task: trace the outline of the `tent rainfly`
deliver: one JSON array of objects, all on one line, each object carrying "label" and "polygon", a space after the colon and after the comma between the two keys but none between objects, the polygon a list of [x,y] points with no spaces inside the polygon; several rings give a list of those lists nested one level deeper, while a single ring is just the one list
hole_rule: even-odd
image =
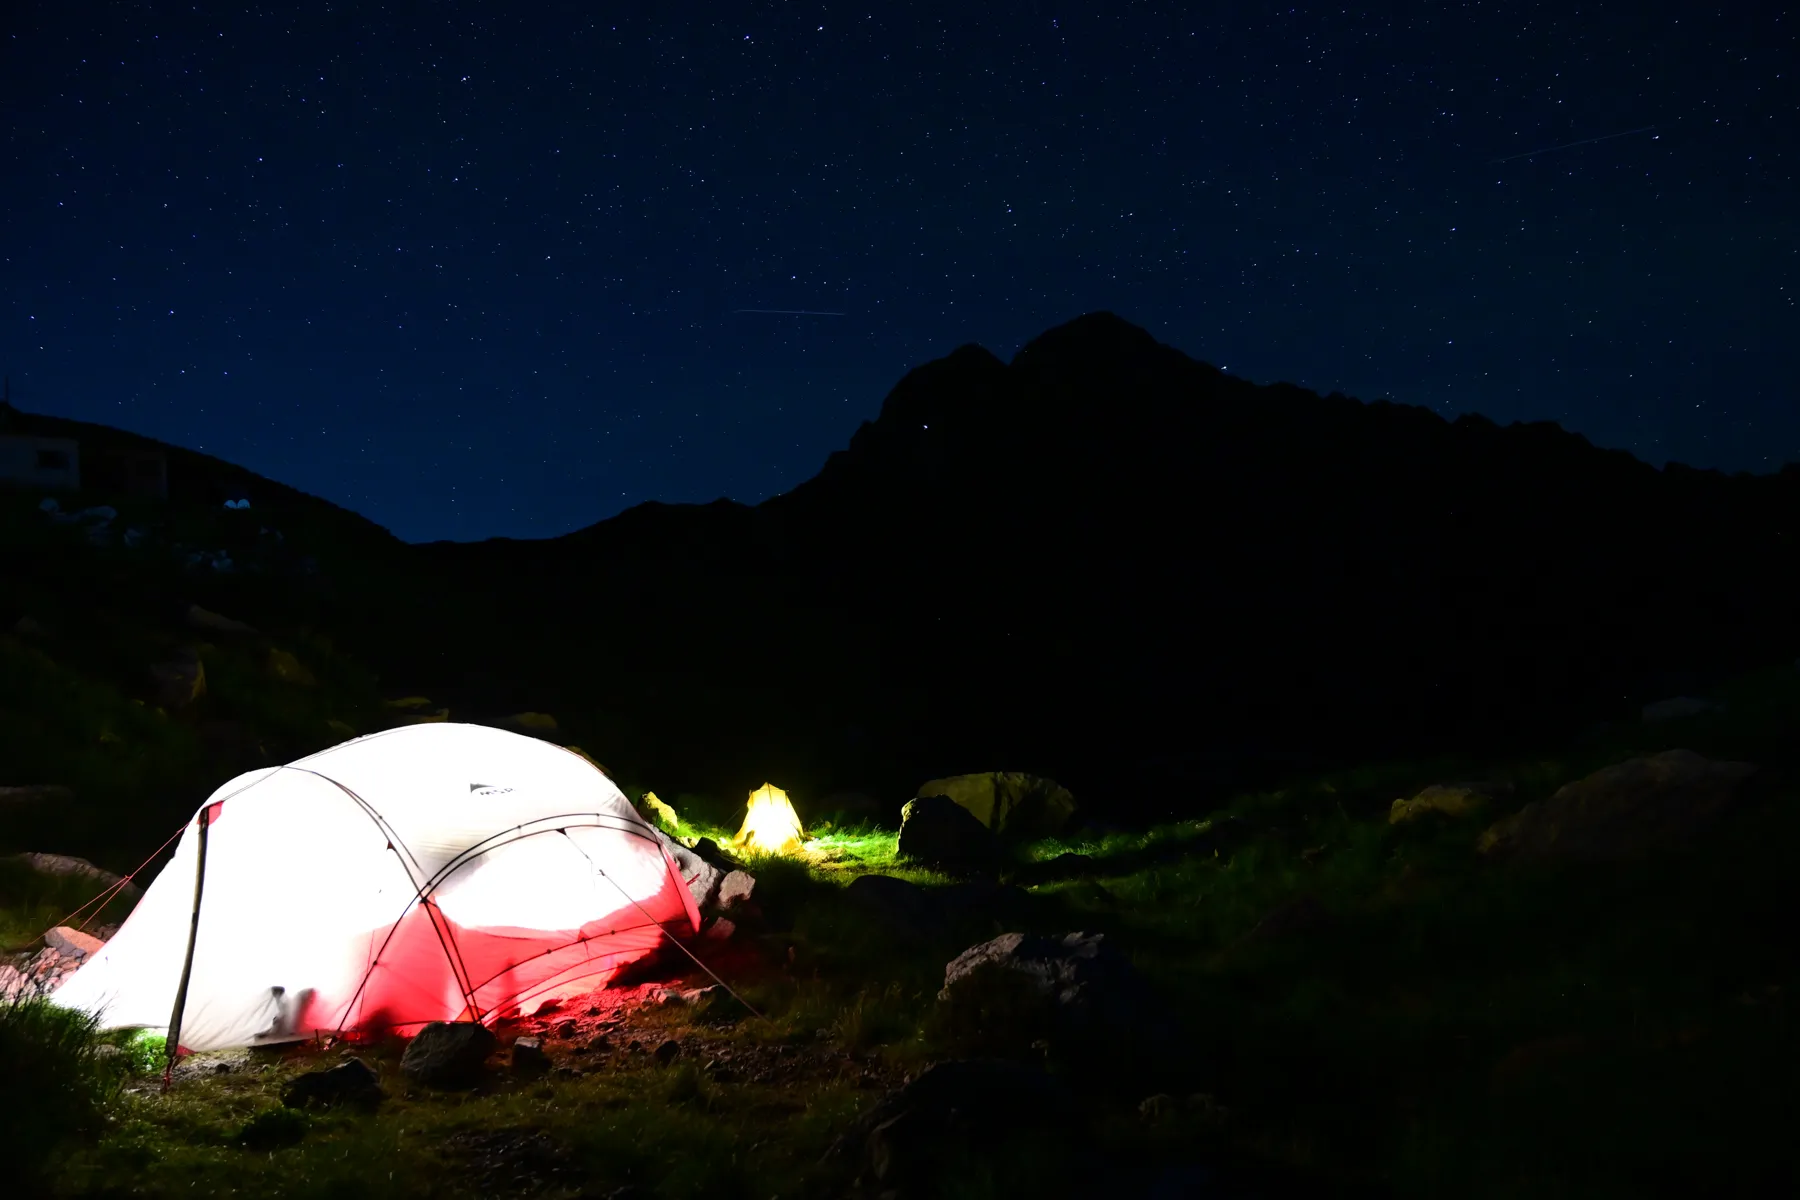
[{"label": "tent rainfly", "polygon": [[105,1027],[165,1030],[182,1051],[197,1051],[295,1040],[321,1033],[410,1032],[432,1021],[489,1020],[595,987],[658,945],[670,928],[699,929],[699,911],[660,840],[610,780],[580,756],[534,738],[480,726],[437,722],[362,737],[284,766],[248,772],[218,790],[190,823],[173,856],[119,932],[54,994],[55,1003],[97,1014]]}]

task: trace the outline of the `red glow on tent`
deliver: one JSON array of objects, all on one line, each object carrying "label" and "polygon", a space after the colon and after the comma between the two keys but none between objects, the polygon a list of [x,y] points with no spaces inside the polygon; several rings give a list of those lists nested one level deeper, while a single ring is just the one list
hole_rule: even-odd
[{"label": "red glow on tent", "polygon": [[346,998],[311,997],[294,1019],[297,1030],[335,1027],[346,1033],[405,1032],[434,1021],[490,1020],[529,1009],[547,999],[601,987],[626,966],[655,950],[669,928],[686,918],[691,929],[699,929],[697,906],[672,864],[663,888],[648,901],[624,904],[572,932],[465,926],[451,919],[428,897],[415,904],[395,926],[370,938],[371,963],[357,996]]}]

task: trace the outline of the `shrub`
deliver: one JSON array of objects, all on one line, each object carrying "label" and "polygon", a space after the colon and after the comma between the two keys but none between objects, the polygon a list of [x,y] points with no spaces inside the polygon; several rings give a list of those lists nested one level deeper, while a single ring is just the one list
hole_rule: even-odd
[{"label": "shrub", "polygon": [[68,1137],[96,1128],[127,1067],[122,1054],[104,1046],[93,1017],[37,999],[0,1004],[0,1161],[7,1164],[8,1175],[30,1179],[40,1178],[56,1150]]}]

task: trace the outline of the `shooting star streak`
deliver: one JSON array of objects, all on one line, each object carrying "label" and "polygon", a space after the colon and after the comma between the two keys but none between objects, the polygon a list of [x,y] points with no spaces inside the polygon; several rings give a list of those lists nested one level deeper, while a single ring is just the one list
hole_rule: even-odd
[{"label": "shooting star streak", "polygon": [[807,315],[830,316],[844,316],[846,313],[811,310],[776,310],[754,309],[739,309],[732,312],[737,313],[767,314],[780,315]]},{"label": "shooting star streak", "polygon": [[1656,126],[1648,126],[1540,149],[1491,160],[1489,165],[1495,165],[1580,146],[1651,131]]}]

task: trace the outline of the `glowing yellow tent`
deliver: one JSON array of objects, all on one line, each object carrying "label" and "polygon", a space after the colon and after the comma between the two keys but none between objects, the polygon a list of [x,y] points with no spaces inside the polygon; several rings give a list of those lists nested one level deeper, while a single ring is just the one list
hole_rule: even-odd
[{"label": "glowing yellow tent", "polygon": [[761,853],[796,853],[806,838],[798,816],[786,792],[767,782],[750,794],[744,823],[733,841],[735,847]]}]

